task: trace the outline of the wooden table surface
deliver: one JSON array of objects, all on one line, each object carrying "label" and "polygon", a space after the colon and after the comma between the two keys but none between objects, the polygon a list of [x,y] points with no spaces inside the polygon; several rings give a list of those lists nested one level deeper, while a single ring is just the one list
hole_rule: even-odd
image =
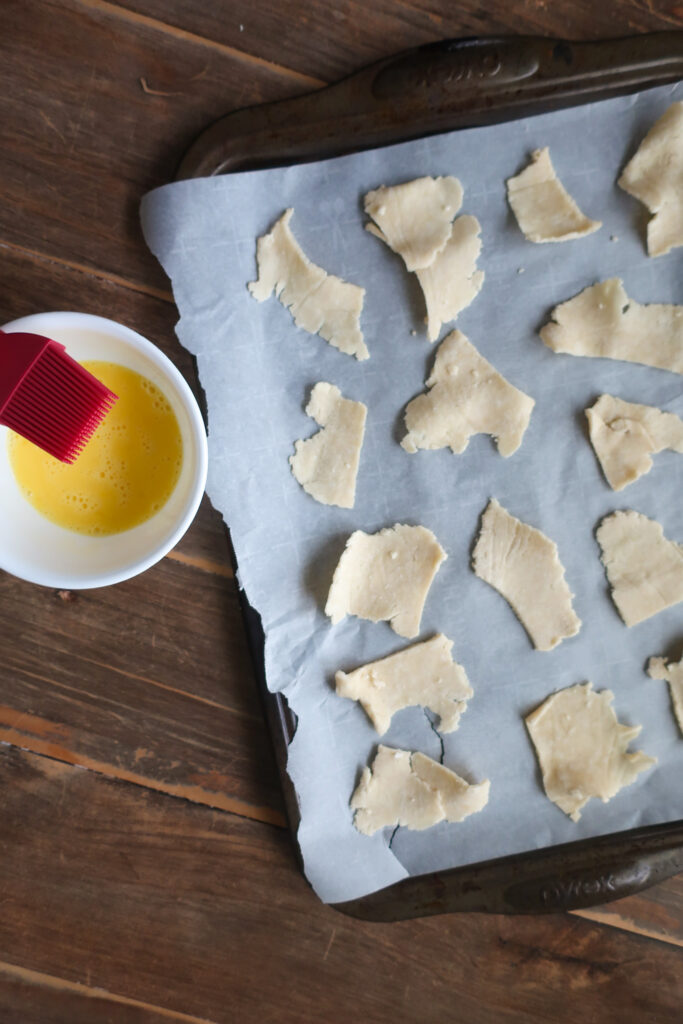
[{"label": "wooden table surface", "polygon": [[[194,526],[169,557],[137,579],[106,589],[78,593],[50,591],[0,573],[0,1024],[96,1024],[100,1022],[376,1022],[679,1021],[683,989],[683,880],[679,877],[635,897],[578,915],[518,918],[459,915],[388,925],[358,923],[319,903],[296,867],[267,734],[245,641],[226,537],[219,517],[205,499]],[[0,260],[2,321],[42,310],[71,309],[107,315],[136,329],[159,345],[194,385],[192,362],[173,336],[177,315],[166,279],[142,241],[137,210],[143,192],[170,179],[184,149],[203,126],[230,109],[309,91],[375,59],[423,42],[462,35],[505,33],[591,38],[683,27],[683,4],[653,0],[595,2],[398,0],[118,0],[4,0],[0,6],[0,110]]]}]

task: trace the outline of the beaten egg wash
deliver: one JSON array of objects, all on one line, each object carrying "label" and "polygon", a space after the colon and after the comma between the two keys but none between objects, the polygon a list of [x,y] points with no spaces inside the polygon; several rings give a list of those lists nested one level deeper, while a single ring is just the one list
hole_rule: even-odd
[{"label": "beaten egg wash", "polygon": [[115,393],[119,398],[75,462],[70,465],[60,462],[19,435],[9,434],[9,456],[12,470],[23,495],[41,513],[57,525],[87,535],[100,536],[118,533],[144,523],[161,509],[173,492],[181,471],[183,446],[179,425],[171,405],[158,387],[140,374],[124,366],[102,361],[85,361],[82,365]]}]

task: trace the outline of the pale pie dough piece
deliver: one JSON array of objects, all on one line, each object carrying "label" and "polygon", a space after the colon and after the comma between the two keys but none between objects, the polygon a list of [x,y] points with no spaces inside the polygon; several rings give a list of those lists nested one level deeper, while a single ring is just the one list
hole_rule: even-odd
[{"label": "pale pie dough piece", "polygon": [[660,657],[654,657],[649,660],[647,671],[650,678],[668,681],[674,711],[681,733],[683,733],[683,656],[678,663],[666,663],[665,659]]},{"label": "pale pie dough piece", "polygon": [[647,243],[649,256],[656,256],[668,253],[674,247],[683,245],[683,100],[672,104],[656,122],[645,137],[634,157],[630,160],[618,180],[619,186],[644,204],[654,215],[647,226]]},{"label": "pale pie dough piece", "polygon": [[337,694],[360,702],[378,733],[383,734],[389,727],[393,714],[404,708],[417,705],[427,708],[440,716],[439,730],[445,733],[457,730],[461,714],[466,710],[466,702],[473,694],[463,667],[452,660],[451,653],[453,642],[442,634],[437,634],[429,640],[413,645],[385,658],[366,664],[349,673],[338,671],[335,676]]},{"label": "pale pie dough piece", "polygon": [[592,233],[601,227],[603,223],[586,217],[558,179],[550,158],[549,149],[546,147],[532,152],[532,162],[519,174],[507,180],[508,200],[522,232],[529,241],[537,243],[558,242],[579,238]]},{"label": "pale pie dough piece", "polygon": [[388,620],[396,633],[411,639],[419,633],[421,615],[429,588],[440,565],[447,556],[433,533],[425,527],[397,524],[373,535],[357,530],[350,536],[334,573],[325,609],[333,624],[340,622],[348,613],[375,622]]},{"label": "pale pie dough piece", "polygon": [[258,280],[248,284],[249,291],[257,301],[263,302],[273,293],[290,312],[297,326],[313,334],[318,334],[336,348],[361,360],[370,358],[360,327],[360,318],[365,292],[363,288],[344,281],[311,262],[301,249],[288,226],[294,210],[289,207],[268,233],[257,239]]},{"label": "pale pie dough piece", "polygon": [[453,177],[423,177],[400,185],[388,187],[383,186],[366,194],[364,198],[365,211],[375,223],[366,225],[368,230],[383,241],[395,252],[402,257],[409,271],[414,271],[430,266],[436,257],[445,247],[451,235],[451,224],[462,203],[463,191],[459,181]]},{"label": "pale pie dough piece", "polygon": [[652,464],[651,455],[667,449],[683,454],[683,422],[676,414],[663,412],[655,407],[627,402],[610,395],[603,394],[592,407],[586,410],[589,426],[590,439],[606,478],[612,488],[617,492],[650,471]]},{"label": "pale pie dough piece", "polygon": [[556,544],[540,531],[516,519],[493,498],[484,512],[481,529],[473,553],[473,566],[475,574],[494,588],[506,599],[523,625],[537,650],[549,651],[565,639],[577,635],[582,624],[572,608],[572,594],[565,579],[565,571],[559,559]]},{"label": "pale pie dough piece", "polygon": [[683,547],[665,537],[660,524],[633,510],[615,512],[603,519],[595,535],[602,550],[602,559],[612,591],[612,598],[625,624],[630,627],[683,600]]},{"label": "pale pie dough piece", "polygon": [[405,418],[407,433],[401,444],[406,451],[413,453],[420,449],[437,449],[448,447],[458,455],[467,448],[470,437],[477,433],[487,433],[495,437],[499,453],[506,458],[520,447],[535,401],[506,381],[457,328],[445,338],[438,348],[433,370],[425,384],[430,390],[412,400],[406,407]]},{"label": "pale pie dough piece", "polygon": [[555,352],[581,356],[615,359],[647,365],[683,374],[683,306],[660,304],[641,305],[627,296],[620,279],[613,278],[589,287],[571,299],[557,306],[551,313],[552,321],[541,328],[540,335],[544,343]]},{"label": "pale pie dough piece", "polygon": [[476,263],[481,250],[480,225],[476,217],[464,214],[453,222],[450,236],[445,247],[435,258],[431,265],[416,272],[420,284],[425,297],[427,312],[428,336],[430,343],[438,338],[442,325],[455,319],[460,312],[472,302],[482,287],[485,275],[483,271],[476,270]]},{"label": "pale pie dough piece", "polygon": [[371,835],[383,827],[401,825],[414,830],[424,830],[442,821],[459,822],[471,814],[479,812],[488,802],[490,784],[488,780],[472,785],[452,771],[421,753],[379,746],[372,767],[365,767],[358,785],[349,804],[354,812],[354,825],[360,833]]},{"label": "pale pie dough piece", "polygon": [[352,508],[354,504],[356,480],[364,433],[367,409],[363,403],[344,398],[336,386],[320,381],[314,387],[305,413],[315,419],[322,429],[310,438],[295,441],[295,453],[289,460],[294,477],[311,496],[323,504]]},{"label": "pale pie dough piece", "polygon": [[656,760],[639,751],[627,753],[626,748],[641,731],[641,726],[628,727],[619,722],[611,705],[614,695],[609,689],[594,693],[589,682],[568,687],[550,696],[525,720],[540,763],[545,791],[548,797],[575,822],[580,819],[582,809],[591,797],[598,797],[605,803],[633,781],[639,773],[656,764]]}]

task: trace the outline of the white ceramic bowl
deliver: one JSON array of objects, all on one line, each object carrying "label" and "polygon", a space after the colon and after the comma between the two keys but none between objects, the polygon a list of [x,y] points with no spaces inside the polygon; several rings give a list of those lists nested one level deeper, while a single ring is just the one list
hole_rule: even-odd
[{"label": "white ceramic bowl", "polygon": [[208,461],[207,438],[201,414],[192,392],[179,372],[157,347],[129,328],[99,316],[70,312],[33,314],[9,323],[3,329],[9,332],[20,331],[44,335],[64,344],[69,354],[77,360],[97,359],[121,364],[145,376],[161,389],[171,404],[178,420],[183,442],[183,464],[175,490],[161,510],[145,523],[121,533],[99,538],[85,536],[55,525],[35,510],[23,496],[15,480],[8,459],[7,428],[0,426],[0,568],[27,581],[59,589],[84,589],[114,584],[139,574],[157,562],[175,546],[192,522],[204,493]]}]

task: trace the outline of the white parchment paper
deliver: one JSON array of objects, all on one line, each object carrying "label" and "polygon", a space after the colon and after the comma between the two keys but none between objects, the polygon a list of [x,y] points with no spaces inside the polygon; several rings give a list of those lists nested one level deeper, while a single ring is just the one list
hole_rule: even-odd
[{"label": "white parchment paper", "polygon": [[[665,683],[650,680],[643,671],[649,655],[681,656],[683,606],[670,610],[627,630],[611,603],[594,533],[601,518],[615,509],[633,508],[660,521],[667,536],[683,542],[683,457],[669,452],[657,455],[652,472],[618,495],[607,486],[587,439],[584,410],[603,392],[683,414],[683,380],[675,374],[626,363],[554,355],[536,334],[552,307],[598,280],[620,275],[630,296],[641,302],[683,302],[681,249],[654,260],[645,253],[643,207],[615,186],[616,177],[654,120],[683,92],[680,85],[492,127],[463,131],[312,164],[177,183],[148,194],[141,209],[145,237],[170,277],[180,314],[177,337],[196,357],[208,404],[210,457],[208,493],[230,528],[243,588],[263,619],[268,686],[285,693],[300,721],[288,762],[301,807],[299,839],[309,880],[323,900],[335,902],[360,896],[406,876],[681,817],[683,750]],[[420,639],[441,631],[454,640],[453,656],[465,666],[475,694],[457,732],[441,739],[419,707],[398,713],[382,743],[423,751],[473,781],[491,778],[491,798],[484,811],[458,824],[365,837],[354,831],[348,802],[363,766],[373,757],[379,739],[359,706],[334,694],[333,673],[398,650],[405,643],[386,625],[349,618],[334,628],[322,612],[332,573],[349,534],[357,528],[372,532],[400,521],[431,528],[449,554],[428,595]],[[537,404],[521,449],[509,459],[500,458],[490,437],[478,436],[460,457],[447,451],[408,454],[399,447],[405,403],[422,391],[437,348],[426,341],[422,295],[400,259],[363,229],[362,195],[369,189],[423,175],[457,175],[465,189],[462,212],[476,215],[482,224],[484,288],[456,324],[505,377],[535,398]],[[587,680],[614,691],[619,720],[644,726],[636,744],[660,762],[606,805],[593,799],[576,825],[545,797],[523,717],[555,689]],[[483,509],[491,496],[556,541],[584,628],[549,654],[535,651],[506,602],[470,570],[470,554]],[[362,324],[371,359],[361,363],[297,328],[280,302],[255,303],[245,285],[256,277],[255,242],[290,205],[296,208],[291,228],[308,256],[329,271],[367,288]],[[302,410],[316,381],[329,381],[369,407],[354,510],[318,505],[294,480],[287,461],[295,442],[318,429]],[[526,242],[507,207],[504,182],[527,163],[531,149],[547,145],[561,181],[586,214],[603,221],[602,230],[582,240],[542,245]]]}]

